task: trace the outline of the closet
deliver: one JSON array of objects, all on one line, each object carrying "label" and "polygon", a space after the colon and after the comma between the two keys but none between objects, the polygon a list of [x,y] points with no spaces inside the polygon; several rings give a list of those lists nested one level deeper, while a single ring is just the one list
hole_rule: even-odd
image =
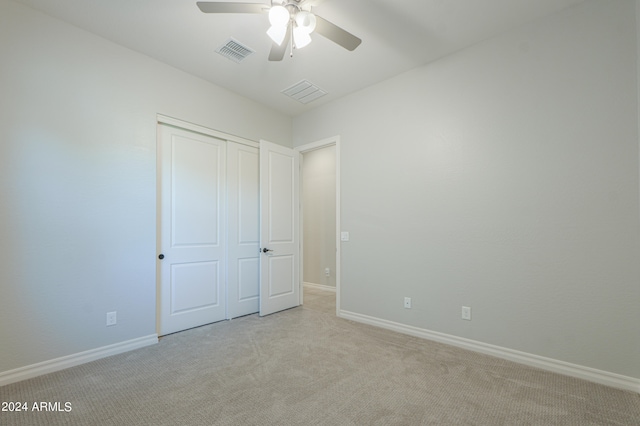
[{"label": "closet", "polygon": [[262,140],[258,143],[158,114],[157,173],[157,329],[160,336],[210,323],[258,312],[263,316],[297,306],[301,303],[300,295],[299,151]]},{"label": "closet", "polygon": [[158,125],[158,269],[158,331],[163,335],[222,320],[259,312],[259,280],[260,272],[259,229],[259,150],[254,142],[240,143],[163,124]]}]

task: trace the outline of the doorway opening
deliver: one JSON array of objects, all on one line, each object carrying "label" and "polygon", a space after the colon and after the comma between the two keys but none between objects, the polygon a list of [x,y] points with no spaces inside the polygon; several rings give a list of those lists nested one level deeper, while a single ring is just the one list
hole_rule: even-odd
[{"label": "doorway opening", "polygon": [[295,148],[300,152],[301,168],[301,225],[302,247],[300,273],[305,305],[311,308],[325,312],[332,309],[339,317],[340,307],[340,241],[339,237],[340,223],[340,149],[339,136],[330,138]]}]

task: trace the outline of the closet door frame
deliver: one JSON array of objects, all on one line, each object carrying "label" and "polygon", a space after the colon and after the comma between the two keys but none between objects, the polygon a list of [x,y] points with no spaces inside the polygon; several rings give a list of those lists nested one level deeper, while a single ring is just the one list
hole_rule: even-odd
[{"label": "closet door frame", "polygon": [[157,113],[157,120],[158,124],[163,124],[194,132],[199,133],[228,141],[234,142],[258,148],[260,147],[259,142],[229,134],[178,119],[163,115]]}]

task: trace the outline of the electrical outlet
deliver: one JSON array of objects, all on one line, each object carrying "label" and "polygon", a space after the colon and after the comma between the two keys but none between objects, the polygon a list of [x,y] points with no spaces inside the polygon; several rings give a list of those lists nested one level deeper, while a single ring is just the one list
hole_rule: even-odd
[{"label": "electrical outlet", "polygon": [[111,326],[116,325],[117,321],[117,312],[115,311],[113,312],[108,312],[106,315],[106,326]]},{"label": "electrical outlet", "polygon": [[470,307],[462,306],[462,319],[465,320],[471,320],[471,309]]},{"label": "electrical outlet", "polygon": [[405,297],[404,300],[404,308],[409,309],[411,309],[411,298],[409,297]]},{"label": "electrical outlet", "polygon": [[329,267],[328,267],[326,268],[325,269],[325,276],[328,277],[329,277],[331,272]]}]

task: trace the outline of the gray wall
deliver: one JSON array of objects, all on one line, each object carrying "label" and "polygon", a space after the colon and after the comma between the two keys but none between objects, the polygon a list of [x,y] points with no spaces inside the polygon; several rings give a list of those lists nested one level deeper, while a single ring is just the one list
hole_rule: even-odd
[{"label": "gray wall", "polygon": [[[302,190],[303,196],[303,229],[304,241],[303,254],[304,273],[303,282],[335,287],[336,257],[336,146],[329,146],[303,154]],[[330,276],[325,276],[325,268],[330,268]]]},{"label": "gray wall", "polygon": [[[156,333],[156,272],[156,113],[160,113],[254,140],[262,138],[291,146],[291,119],[232,93],[13,2],[0,0],[0,273],[0,372]],[[105,328],[105,313],[118,311],[118,326]]]},{"label": "gray wall", "polygon": [[[630,0],[595,1],[587,2],[373,86],[294,119],[294,146],[336,135],[341,135],[342,230],[350,231],[351,241],[342,244],[341,309],[632,377],[640,379],[640,309],[639,155],[638,146],[635,2]],[[472,306],[472,321],[462,321],[461,305]],[[403,296],[413,297],[413,309],[403,309]]]}]

